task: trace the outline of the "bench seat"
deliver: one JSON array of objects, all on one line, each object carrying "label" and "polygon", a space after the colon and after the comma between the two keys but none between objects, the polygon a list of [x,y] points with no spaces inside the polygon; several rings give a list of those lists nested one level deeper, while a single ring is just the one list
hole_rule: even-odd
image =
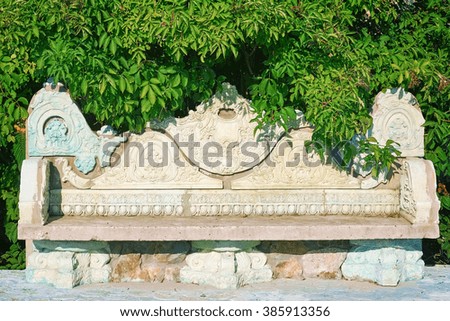
[{"label": "bench seat", "polygon": [[19,231],[20,237],[25,239],[42,240],[68,240],[89,241],[93,240],[110,241],[144,241],[215,240],[348,240],[371,239],[409,239],[436,238],[439,234],[438,226],[430,223],[412,224],[403,217],[355,217],[331,215],[329,216],[285,216],[281,218],[276,216],[270,217],[126,217],[90,217],[68,216],[50,217],[46,225],[21,224]]}]

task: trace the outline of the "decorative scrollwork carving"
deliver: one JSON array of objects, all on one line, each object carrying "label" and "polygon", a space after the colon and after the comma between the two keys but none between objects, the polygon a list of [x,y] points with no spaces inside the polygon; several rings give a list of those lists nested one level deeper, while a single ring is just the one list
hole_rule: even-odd
[{"label": "decorative scrollwork carving", "polygon": [[[256,123],[251,121],[256,117],[253,111],[249,101],[240,96],[234,86],[224,83],[221,90],[214,95],[211,99],[197,107],[196,111],[190,111],[188,116],[180,119],[173,118],[162,123],[153,123],[151,128],[162,129],[172,137],[178,145],[183,154],[194,164],[200,168],[209,172],[222,175],[230,175],[247,170],[260,163],[271,151],[276,143],[284,133],[284,129],[278,126],[261,128],[255,131]],[[310,126],[306,122],[302,113],[298,111],[298,119],[293,126],[298,127]],[[204,154],[209,154],[208,158]]]},{"label": "decorative scrollwork carving", "polygon": [[289,137],[285,137],[279,141],[272,152],[265,161],[251,170],[247,176],[235,180],[231,182],[232,189],[253,189],[256,187],[259,189],[284,189],[313,188],[360,188],[360,181],[345,172],[341,172],[331,166],[322,163],[319,156],[313,153],[307,153],[305,147],[305,141],[311,138],[312,132],[309,128],[291,131]]},{"label": "decorative scrollwork carving", "polygon": [[80,111],[69,95],[61,84],[53,88],[50,84],[46,83],[43,88],[34,96],[30,104],[30,115],[27,122],[28,140],[28,156],[76,156],[75,165],[79,171],[85,174],[90,172],[96,167],[96,158],[99,159],[100,167],[109,166],[109,157],[111,153],[111,149],[117,147],[120,143],[125,141],[125,137],[99,137],[92,132]]},{"label": "decorative scrollwork carving", "polygon": [[410,166],[408,162],[404,162],[401,171],[400,197],[400,207],[402,211],[415,218],[417,212],[417,208],[412,187],[411,180]]},{"label": "decorative scrollwork carving", "polygon": [[93,189],[109,189],[146,188],[154,189],[205,188],[222,188],[223,184],[221,180],[209,177],[200,172],[199,168],[191,165],[181,153],[175,143],[165,135],[155,131],[150,131],[140,135],[131,135],[122,155],[120,157],[120,161],[112,167],[105,168],[104,173],[93,180]]}]

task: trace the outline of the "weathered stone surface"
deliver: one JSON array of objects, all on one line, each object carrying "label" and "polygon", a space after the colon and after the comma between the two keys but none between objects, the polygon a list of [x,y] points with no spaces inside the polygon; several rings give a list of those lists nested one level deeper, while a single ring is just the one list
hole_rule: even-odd
[{"label": "weathered stone surface", "polygon": [[[215,174],[228,175],[248,170],[262,161],[274,146],[273,142],[277,142],[285,130],[280,126],[257,128],[255,123],[250,121],[256,116],[251,105],[250,101],[239,95],[235,87],[225,82],[218,92],[207,101],[197,106],[196,110],[190,111],[187,117],[175,119],[168,119],[161,124],[152,124],[154,128],[162,129],[177,140],[182,142],[195,141],[199,149],[192,150],[192,144],[178,144],[184,155],[188,155],[190,161],[202,169]],[[299,111],[298,123],[299,127],[306,124],[303,116]],[[205,150],[210,150],[211,157],[205,157]],[[221,150],[215,154],[212,150]],[[249,158],[249,152],[254,156]]]},{"label": "weathered stone surface", "polygon": [[166,280],[178,281],[180,269],[184,266],[184,261],[189,250],[190,246],[188,242],[112,242],[110,250],[114,253],[111,264],[112,268],[112,277],[115,282],[133,281],[154,282],[162,282]]},{"label": "weathered stone surface", "polygon": [[140,279],[140,275],[141,271],[140,267],[141,261],[141,254],[125,254],[116,259],[112,260],[111,264],[112,270],[112,274],[111,274],[113,282],[124,282],[133,280]]},{"label": "weathered stone surface", "polygon": [[404,162],[401,170],[400,187],[400,213],[412,223],[433,223],[437,224],[438,220],[438,214],[440,206],[440,202],[436,194],[436,175],[432,161],[421,159],[413,159],[407,158]]},{"label": "weathered stone surface", "polygon": [[138,268],[139,274],[138,279],[141,279],[142,281],[149,282],[162,282],[164,281],[165,273],[165,267],[160,265],[154,264],[142,264],[140,268],[139,270]]},{"label": "weathered stone surface", "polygon": [[[52,83],[45,83],[44,88],[37,92],[31,100],[29,109],[30,115],[27,120],[28,156],[55,156],[59,155],[66,156],[77,156],[74,163],[80,172],[86,174],[92,171],[96,165],[96,157],[102,167],[109,165],[110,155],[116,146],[125,141],[124,137],[98,136],[92,132],[84,117],[69,95],[62,84],[59,83],[54,87]],[[108,148],[103,148],[106,143]]]},{"label": "weathered stone surface", "polygon": [[166,267],[164,277],[164,281],[172,281],[179,282],[180,280],[180,271],[182,267],[181,263],[180,265],[175,265]]},{"label": "weathered stone surface", "polygon": [[279,263],[273,268],[274,278],[280,278],[299,279],[303,279],[303,278],[302,274],[303,270],[301,262],[297,258],[293,257],[290,258],[290,259],[283,261]]},{"label": "weathered stone surface", "polygon": [[333,279],[338,279],[342,276],[340,268],[344,261],[346,257],[347,253],[341,249],[333,248],[324,249],[318,250],[314,252],[310,252],[302,256],[303,276],[310,278],[318,277],[322,278]]},{"label": "weathered stone surface", "polygon": [[[62,288],[71,288],[80,284],[101,283],[110,282],[111,269],[109,265],[110,257],[108,253],[88,252],[92,250],[87,242],[79,242],[78,247],[73,252],[73,242],[67,242],[67,249],[64,248],[64,242],[56,242],[53,246],[47,243],[45,247],[39,247],[44,250],[50,248],[55,249],[52,251],[46,251],[40,252],[37,250],[30,254],[27,261],[27,280],[31,282],[46,283]],[[81,248],[82,243],[87,243],[85,248]],[[91,245],[95,248],[95,244]]]},{"label": "weathered stone surface", "polygon": [[141,268],[147,275],[146,281],[155,282],[160,282],[168,280],[171,281],[179,281],[179,272],[181,268],[185,265],[184,261],[187,255],[183,253],[179,253],[177,254],[156,254],[152,255],[146,254],[142,255],[141,260]]},{"label": "weathered stone surface", "polygon": [[[288,190],[260,190],[256,192],[250,188],[239,190],[227,190],[220,187],[210,191],[203,189],[201,185],[195,187],[183,188],[179,185],[167,190],[158,190],[135,187],[124,190],[117,189],[113,190],[100,189],[96,190],[69,189],[51,190],[48,198],[50,214],[54,216],[72,216],[85,217],[120,216],[124,217],[135,216],[153,217],[158,216],[172,217],[189,216],[256,216],[309,215],[323,215],[374,216],[395,216],[399,210],[398,190],[382,189],[368,191],[357,188],[343,190],[323,187],[318,180],[317,186],[313,190],[293,187]],[[261,188],[256,183],[253,188]]]},{"label": "weathered stone surface", "polygon": [[420,240],[383,240],[365,241],[361,240],[352,242],[355,246],[348,254],[346,259],[342,267],[343,276],[347,279],[368,280],[384,286],[395,286],[401,281],[415,280],[423,278],[424,263],[421,259],[422,253]]},{"label": "weathered stone surface", "polygon": [[126,282],[131,281],[150,282],[177,281],[179,280],[179,272],[184,264],[180,263],[174,264],[175,263],[170,263],[166,260],[159,261],[157,255],[124,254],[115,259],[112,260],[112,280],[115,282]]},{"label": "weathered stone surface", "polygon": [[380,217],[332,216],[302,216],[285,216],[281,218],[267,217],[217,217],[133,217],[130,222],[131,217],[61,217],[43,226],[31,225],[19,225],[19,234],[22,238],[31,239],[76,240],[84,240],[89,241],[93,239],[109,241],[120,239],[124,241],[149,240],[165,241],[202,240],[214,238],[216,240],[252,240],[271,239],[275,238],[279,240],[333,240],[337,238],[350,240],[361,239],[406,238],[435,238],[439,236],[439,227],[437,223],[412,224],[406,219],[402,217]]},{"label": "weathered stone surface", "polygon": [[[251,246],[256,246],[259,242],[233,242],[225,241],[222,245],[221,242],[196,242],[195,247],[201,252],[196,252],[188,255],[186,259],[187,266],[183,267],[180,271],[180,278],[181,282],[186,283],[205,284],[214,286],[221,289],[234,289],[246,284],[265,282],[272,280],[272,272],[269,266],[266,265],[267,259],[264,253],[251,251]],[[217,250],[211,248],[212,243],[217,246]],[[204,245],[205,249],[200,248]]]},{"label": "weathered stone surface", "polygon": [[[311,139],[313,132],[311,128],[299,128],[301,129],[291,131],[288,136],[283,137],[276,145],[268,157],[269,159],[255,166],[249,174],[244,177],[231,181],[231,189],[260,189],[271,190],[284,189],[288,190],[304,188],[315,188],[319,186],[326,188],[356,189],[360,187],[360,180],[344,172],[341,172],[330,165],[322,163],[319,155],[313,152],[309,153],[306,152],[305,143]],[[309,202],[300,202],[305,205]]]},{"label": "weathered stone surface", "polygon": [[[117,164],[112,167],[107,167],[102,175],[92,180],[92,187],[96,189],[110,189],[110,186],[114,186],[116,190],[136,189],[137,188],[145,189],[149,188],[154,189],[190,189],[194,188],[211,189],[219,189],[223,187],[223,182],[219,179],[214,178],[204,174],[189,162],[179,150],[173,140],[163,133],[156,131],[149,131],[140,135],[132,134],[129,139],[129,144],[130,148],[126,147],[124,153]],[[160,154],[165,153],[165,159],[155,161],[153,153],[156,149]],[[164,161],[164,166],[150,165],[156,162],[161,165]],[[140,208],[135,208],[134,212],[139,212]],[[178,165],[181,162],[183,166]],[[162,211],[165,210],[163,206]]]},{"label": "weathered stone surface", "polygon": [[20,191],[19,198],[20,224],[37,224],[42,225],[46,223],[49,215],[48,211],[49,205],[49,188],[48,184],[49,178],[49,168],[48,161],[39,157],[34,157],[36,158],[25,159],[22,164],[21,173]]},{"label": "weathered stone surface", "polygon": [[370,134],[377,139],[380,144],[385,144],[388,139],[390,139],[397,143],[397,147],[403,157],[412,156],[422,157],[424,154],[424,127],[422,126],[425,121],[420,110],[417,100],[412,94],[407,92],[402,88],[388,89],[385,94],[381,92],[376,96],[374,105],[372,109],[373,125]]},{"label": "weathered stone surface", "polygon": [[263,241],[258,247],[258,249],[265,253],[267,257],[267,263],[272,269],[274,278],[286,278],[303,279],[301,261],[301,255],[306,253],[309,250],[304,241]]},{"label": "weathered stone surface", "polygon": [[[128,284],[125,291],[124,286],[116,283],[112,283],[99,286],[84,286],[72,291],[64,289],[58,289],[42,284],[30,284],[25,279],[25,271],[11,270],[0,270],[0,291],[3,304],[9,305],[8,301],[53,301],[57,300],[80,301],[147,301],[151,304],[161,301],[186,301],[193,300],[204,301],[204,305],[211,301],[229,301],[232,307],[236,301],[295,301],[300,302],[309,301],[382,301],[395,301],[387,305],[397,305],[397,301],[417,301],[419,307],[429,301],[431,305],[439,304],[446,305],[445,301],[450,301],[450,265],[437,265],[432,267],[426,266],[424,279],[411,282],[394,288],[377,286],[369,283],[350,282],[345,280],[321,280],[313,279],[299,280],[277,279],[267,283],[261,283],[243,287],[235,291],[220,291],[209,286],[189,286],[185,284],[168,283]],[[442,310],[435,312],[437,320],[442,319]],[[429,308],[422,313],[429,316]],[[418,320],[414,316],[405,320]],[[311,318],[319,320],[322,318]],[[338,302],[334,304],[342,305]]]}]

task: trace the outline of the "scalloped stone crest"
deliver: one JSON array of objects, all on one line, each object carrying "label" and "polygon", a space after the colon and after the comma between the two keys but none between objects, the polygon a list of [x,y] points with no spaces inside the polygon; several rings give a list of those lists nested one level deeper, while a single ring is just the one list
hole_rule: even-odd
[{"label": "scalloped stone crest", "polygon": [[113,137],[97,136],[90,128],[80,110],[72,100],[69,94],[60,82],[56,87],[47,82],[42,89],[36,93],[30,104],[30,115],[27,122],[28,148],[28,156],[75,156],[75,165],[78,170],[84,174],[91,172],[95,167],[98,159],[101,167],[108,166],[110,162],[110,156],[114,150],[121,142],[126,140],[122,137]]},{"label": "scalloped stone crest", "polygon": [[[269,154],[284,132],[280,126],[268,127],[255,131],[257,124],[251,120],[256,117],[248,100],[239,95],[235,87],[227,83],[223,83],[221,91],[217,92],[210,100],[199,105],[195,111],[190,111],[188,116],[180,119],[171,118],[162,123],[156,123],[152,124],[152,129],[164,129],[166,133],[170,135],[178,145],[182,153],[196,166],[211,173],[223,175],[230,175],[247,170],[260,163]],[[299,112],[296,126],[309,126],[304,120],[303,115]]]},{"label": "scalloped stone crest", "polygon": [[376,96],[374,105],[371,114],[373,118],[373,126],[370,133],[382,146],[389,139],[397,143],[397,147],[401,153],[401,157],[413,156],[420,157],[424,156],[424,129],[422,126],[425,122],[416,99],[412,94],[407,92],[402,88],[388,89],[385,93],[380,93]]}]

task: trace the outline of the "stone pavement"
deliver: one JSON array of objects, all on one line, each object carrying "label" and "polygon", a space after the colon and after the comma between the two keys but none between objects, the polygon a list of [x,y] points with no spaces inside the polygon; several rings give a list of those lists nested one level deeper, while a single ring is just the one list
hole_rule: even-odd
[{"label": "stone pavement", "polygon": [[437,301],[446,300],[450,301],[450,266],[425,267],[425,276],[422,280],[403,283],[396,287],[382,287],[371,283],[341,280],[332,280],[312,279],[300,280],[278,279],[271,282],[246,286],[236,290],[219,290],[211,287],[169,282],[161,283],[114,283],[79,286],[73,289],[57,289],[51,286],[43,284],[32,284],[25,282],[25,271],[0,271],[0,300],[16,301],[21,300],[84,300],[95,301],[106,300],[110,301],[123,300],[139,301],[144,300],[181,300],[185,301],[198,300],[229,301],[227,300],[252,301],[301,301],[318,300],[333,301],[337,300],[346,301],[367,300],[376,301],[419,300]]}]

